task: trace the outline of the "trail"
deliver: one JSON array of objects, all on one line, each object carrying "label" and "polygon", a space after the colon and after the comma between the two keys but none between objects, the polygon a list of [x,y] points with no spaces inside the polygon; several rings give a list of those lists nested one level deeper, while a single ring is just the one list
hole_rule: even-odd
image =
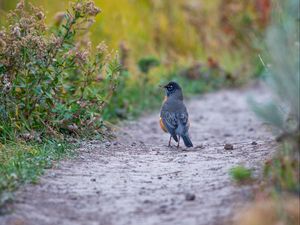
[{"label": "trail", "polygon": [[[190,117],[191,125],[190,129],[191,137],[195,147],[190,149],[171,147],[167,147],[169,136],[161,131],[158,124],[158,112],[143,117],[136,121],[123,123],[117,133],[117,139],[111,142],[102,143],[97,141],[81,144],[78,157],[62,162],[55,168],[48,170],[37,185],[28,185],[18,191],[13,213],[0,218],[1,225],[97,225],[213,225],[231,223],[234,212],[245,205],[252,195],[253,186],[238,186],[232,182],[228,173],[229,169],[240,164],[253,168],[255,176],[259,175],[261,171],[263,160],[269,157],[275,145],[272,136],[251,112],[246,101],[248,95],[256,98],[260,98],[265,95],[260,88],[254,87],[241,90],[225,90],[193,98],[186,102]],[[225,143],[233,144],[233,150],[224,150]]]}]

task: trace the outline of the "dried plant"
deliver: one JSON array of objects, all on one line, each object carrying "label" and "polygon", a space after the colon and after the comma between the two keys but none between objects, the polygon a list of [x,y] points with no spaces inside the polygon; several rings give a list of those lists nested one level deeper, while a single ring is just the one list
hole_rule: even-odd
[{"label": "dried plant", "polygon": [[1,138],[14,137],[18,133],[38,131],[45,134],[65,132],[72,133],[79,133],[91,127],[100,128],[101,124],[101,112],[111,97],[115,89],[117,76],[119,71],[116,55],[109,53],[104,43],[99,44],[95,51],[91,51],[91,44],[87,39],[88,30],[93,22],[94,18],[100,11],[92,1],[79,0],[71,5],[71,9],[62,15],[59,22],[53,27],[48,27],[45,23],[45,16],[42,10],[32,5],[27,5],[21,0],[17,5],[16,9],[8,14],[8,26],[0,31],[0,128]]}]

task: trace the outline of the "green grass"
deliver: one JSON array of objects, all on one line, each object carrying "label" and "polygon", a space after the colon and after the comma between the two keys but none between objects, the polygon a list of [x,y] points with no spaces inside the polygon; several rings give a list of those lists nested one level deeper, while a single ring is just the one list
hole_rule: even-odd
[{"label": "green grass", "polygon": [[73,146],[65,142],[56,141],[52,140],[45,140],[43,144],[31,143],[19,143],[11,142],[4,145],[0,146],[0,209],[6,203],[12,200],[12,193],[21,185],[28,183],[36,183],[38,179],[43,173],[45,168],[51,168],[54,162],[72,154]]},{"label": "green grass", "polygon": [[244,183],[242,182],[250,181],[252,177],[252,171],[249,169],[243,166],[238,166],[231,168],[231,169],[229,173],[230,175],[233,180],[239,183]]}]

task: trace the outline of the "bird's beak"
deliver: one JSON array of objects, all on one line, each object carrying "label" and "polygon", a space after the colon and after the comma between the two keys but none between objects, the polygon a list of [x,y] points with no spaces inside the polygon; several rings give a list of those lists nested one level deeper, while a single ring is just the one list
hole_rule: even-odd
[{"label": "bird's beak", "polygon": [[163,84],[159,85],[160,88],[164,88],[164,89],[168,86],[166,85],[161,85]]}]

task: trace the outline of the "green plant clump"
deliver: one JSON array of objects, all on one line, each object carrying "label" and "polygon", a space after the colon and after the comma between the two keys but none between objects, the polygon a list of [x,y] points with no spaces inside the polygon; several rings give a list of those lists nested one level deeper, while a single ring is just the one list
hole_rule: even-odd
[{"label": "green plant clump", "polygon": [[160,63],[160,61],[156,58],[152,56],[148,56],[148,57],[141,58],[138,62],[138,64],[140,71],[144,73],[148,73],[151,68],[159,65]]},{"label": "green plant clump", "polygon": [[243,166],[235,166],[237,167],[233,167],[230,171],[230,175],[232,178],[234,180],[239,183],[245,182],[251,180],[252,176],[252,171],[250,169],[246,168]]}]

